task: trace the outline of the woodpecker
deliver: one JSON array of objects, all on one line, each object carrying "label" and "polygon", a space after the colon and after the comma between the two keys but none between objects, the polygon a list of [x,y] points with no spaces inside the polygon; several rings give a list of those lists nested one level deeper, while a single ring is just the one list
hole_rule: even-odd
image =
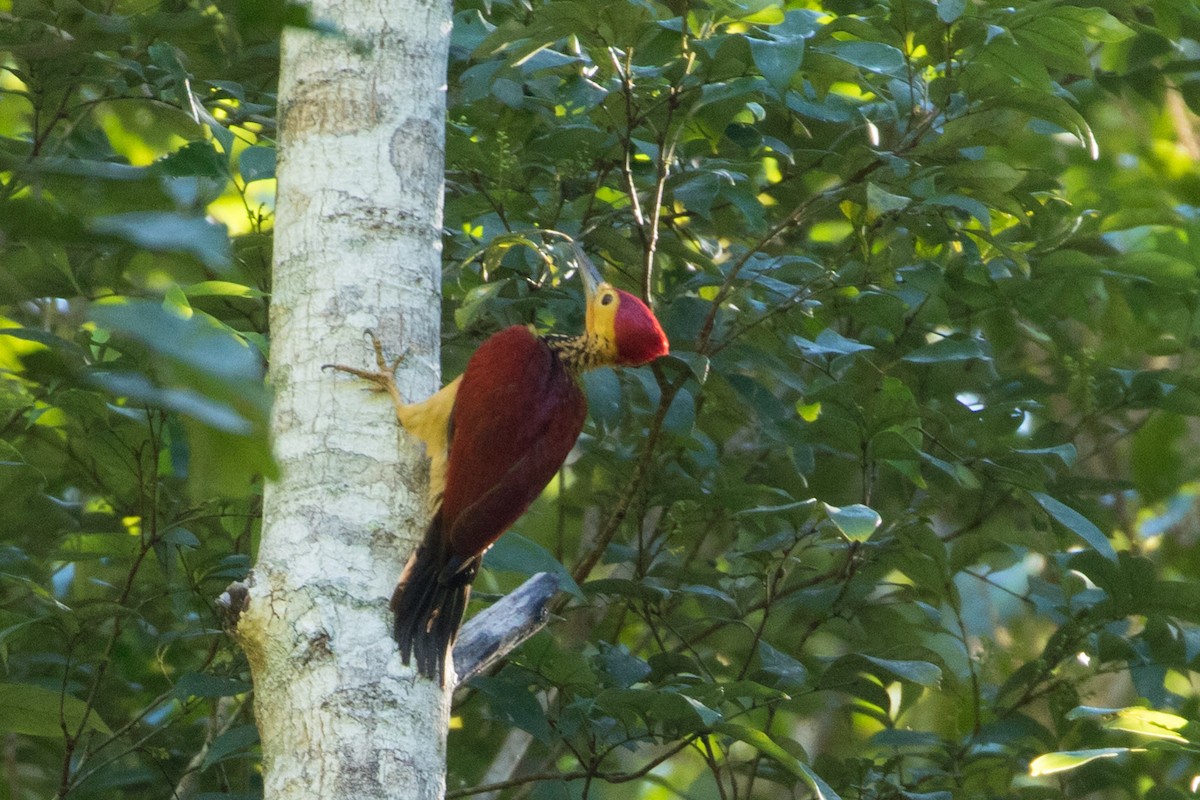
[{"label": "woodpecker", "polygon": [[522,515],[562,466],[583,426],[588,404],[578,382],[583,371],[602,366],[640,366],[668,353],[668,341],[655,315],[640,299],[603,281],[580,247],[575,246],[576,262],[585,288],[585,330],[581,335],[539,334],[530,326],[515,325],[490,336],[472,355],[463,374],[423,402],[404,403],[377,339],[375,345],[378,372],[337,365],[333,367],[366,379],[391,395],[400,425],[424,442],[430,462],[430,507],[435,509],[423,540],[406,565],[393,596],[394,634],[406,666],[415,658],[419,674],[445,685],[445,661],[456,637],[483,554]]}]

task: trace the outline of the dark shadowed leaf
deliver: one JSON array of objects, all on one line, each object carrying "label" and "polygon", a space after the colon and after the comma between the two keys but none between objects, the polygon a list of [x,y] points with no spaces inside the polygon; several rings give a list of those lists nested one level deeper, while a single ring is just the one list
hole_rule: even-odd
[{"label": "dark shadowed leaf", "polygon": [[224,732],[213,741],[204,759],[201,768],[206,769],[214,764],[231,758],[242,757],[252,757],[256,754],[250,748],[259,741],[257,726],[251,725],[245,725],[236,727]]},{"label": "dark shadowed leaf", "polygon": [[484,565],[490,569],[510,571],[529,576],[539,572],[546,572],[554,575],[559,579],[561,587],[582,599],[583,593],[564,566],[547,550],[539,544],[511,530],[499,539],[485,555]]},{"label": "dark shadowed leaf", "polygon": [[272,178],[275,176],[276,161],[276,151],[273,147],[253,146],[242,151],[239,156],[238,165],[239,172],[246,183],[250,183],[257,180]]},{"label": "dark shadowed leaf", "polygon": [[982,344],[974,339],[942,339],[919,348],[905,355],[904,360],[916,363],[929,364],[972,360],[979,359],[986,360],[990,359]]},{"label": "dark shadowed leaf", "polygon": [[111,731],[94,709],[89,710],[85,702],[71,695],[63,696],[61,692],[27,684],[7,683],[0,685],[0,726],[7,732],[39,737],[62,737],[64,722],[73,735],[82,728],[111,736]]},{"label": "dark shadowed leaf", "polygon": [[1115,549],[1100,529],[1093,523],[1077,511],[1058,500],[1042,492],[1031,492],[1033,497],[1052,518],[1077,535],[1096,551],[1108,559],[1115,561],[1117,557]]}]

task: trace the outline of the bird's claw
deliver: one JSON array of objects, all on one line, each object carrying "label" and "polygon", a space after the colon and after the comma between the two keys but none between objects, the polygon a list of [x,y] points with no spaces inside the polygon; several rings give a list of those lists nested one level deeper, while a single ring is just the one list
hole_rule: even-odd
[{"label": "bird's claw", "polygon": [[363,369],[341,364],[324,364],[321,369],[329,369],[350,374],[365,380],[372,384],[371,391],[387,391],[389,383],[395,382],[391,374],[383,371],[375,371]]},{"label": "bird's claw", "polygon": [[350,374],[365,380],[372,384],[371,389],[376,391],[386,392],[393,396],[397,403],[401,402],[399,391],[396,385],[394,375],[395,371],[408,355],[403,353],[389,362],[384,353],[382,344],[373,331],[367,329],[366,334],[371,339],[376,361],[376,370],[363,369],[342,364],[323,364],[321,369],[330,369]]},{"label": "bird's claw", "polygon": [[389,375],[393,375],[400,364],[404,361],[408,354],[407,352],[403,352],[390,362],[385,357],[382,344],[378,337],[371,330],[367,330],[366,335],[370,337],[379,371]]}]

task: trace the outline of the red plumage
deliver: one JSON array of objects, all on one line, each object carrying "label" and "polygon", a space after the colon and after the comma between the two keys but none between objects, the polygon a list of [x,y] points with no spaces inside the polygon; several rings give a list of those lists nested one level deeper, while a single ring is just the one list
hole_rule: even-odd
[{"label": "red plumage", "polygon": [[620,363],[629,364],[643,364],[668,353],[668,341],[658,321],[651,310],[638,298],[621,290],[615,290],[620,298],[615,320],[614,330]]},{"label": "red plumage", "polygon": [[452,420],[453,431],[442,508],[443,523],[453,552],[465,559],[482,553],[527,509],[560,468],[581,432],[587,410],[586,400],[573,375],[553,350],[525,326],[513,326],[488,338],[470,359],[456,398]]},{"label": "red plumage", "polygon": [[560,468],[581,431],[588,406],[574,376],[556,352],[524,326],[513,326],[488,338],[471,357],[457,392],[450,421],[451,436],[448,469],[441,507],[431,523],[423,543],[411,559],[392,600],[396,637],[405,664],[414,653],[420,673],[444,683],[445,654],[457,632],[483,552],[522,515]]},{"label": "red plumage", "polygon": [[[578,246],[575,258],[588,301],[584,336],[551,335],[543,339],[522,325],[511,327],[488,338],[472,356],[461,379],[420,404],[404,405],[388,373],[365,374],[393,394],[400,422],[422,438],[431,449],[434,495],[441,489],[441,502],[422,543],[407,565],[392,600],[396,638],[405,665],[415,656],[419,672],[444,684],[446,654],[456,636],[483,552],[521,516],[559,469],[575,443],[586,417],[586,400],[577,383],[578,372],[600,365],[629,366],[643,364],[668,353],[668,341],[652,311],[639,299],[604,282]],[[377,362],[385,363],[377,344]]]}]

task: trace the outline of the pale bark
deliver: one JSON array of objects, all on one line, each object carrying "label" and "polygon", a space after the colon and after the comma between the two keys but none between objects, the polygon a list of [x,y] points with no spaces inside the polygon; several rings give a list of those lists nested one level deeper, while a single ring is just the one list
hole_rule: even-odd
[{"label": "pale bark", "polygon": [[321,370],[326,363],[371,364],[364,329],[375,330],[391,352],[408,354],[396,378],[405,397],[421,399],[439,388],[440,249],[445,71],[451,8],[447,0],[319,0],[313,3],[313,18],[333,24],[336,34],[289,30],[284,37],[279,99],[280,150],[271,328],[271,380],[275,388],[274,441],[283,476],[266,490],[261,546],[237,632],[251,662],[264,759],[265,796],[270,800],[325,798],[432,800],[443,796],[449,693],[401,665],[390,632],[388,601],[405,557],[425,526],[425,472],[418,444],[399,431],[390,400],[344,374]]},{"label": "pale bark", "polygon": [[537,573],[511,593],[474,617],[465,625],[453,650],[453,661],[460,683],[491,668],[522,642],[545,626],[549,613],[547,604],[558,591],[558,578],[548,573]]}]

